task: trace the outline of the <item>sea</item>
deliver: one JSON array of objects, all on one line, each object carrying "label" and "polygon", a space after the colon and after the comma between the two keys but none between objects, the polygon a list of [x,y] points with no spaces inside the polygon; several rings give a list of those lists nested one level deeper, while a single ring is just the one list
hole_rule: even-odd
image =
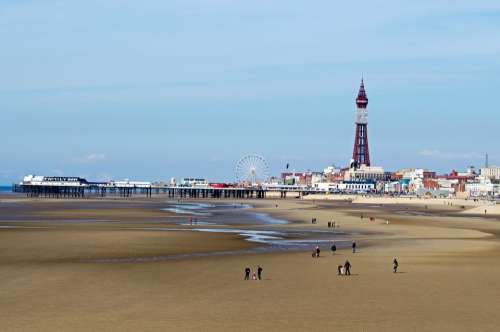
[{"label": "sea", "polygon": [[8,194],[12,193],[12,186],[8,185],[7,186],[3,185],[0,185],[0,194]]}]

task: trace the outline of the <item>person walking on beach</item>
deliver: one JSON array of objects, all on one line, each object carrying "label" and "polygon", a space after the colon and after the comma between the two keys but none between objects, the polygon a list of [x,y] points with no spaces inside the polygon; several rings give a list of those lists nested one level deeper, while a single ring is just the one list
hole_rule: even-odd
[{"label": "person walking on beach", "polygon": [[356,251],[356,243],[354,240],[352,243],[352,252],[355,253]]},{"label": "person walking on beach", "polygon": [[351,265],[351,264],[347,259],[344,265],[344,271],[345,275],[351,275],[350,271]]},{"label": "person walking on beach", "polygon": [[315,248],[316,254],[316,258],[319,258],[320,254],[320,250],[319,246],[316,246],[316,250]]},{"label": "person walking on beach", "polygon": [[343,271],[343,265],[338,265],[337,269],[338,267],[338,275],[342,275],[343,273],[342,269]]},{"label": "person walking on beach", "polygon": [[246,267],[245,270],[245,275],[244,280],[249,280],[250,276],[251,269],[248,267]]},{"label": "person walking on beach", "polygon": [[399,264],[396,257],[394,257],[393,262],[393,272],[396,273],[397,273],[397,271]]},{"label": "person walking on beach", "polygon": [[335,253],[337,249],[335,243],[334,241],[331,247],[332,255],[335,254]]},{"label": "person walking on beach", "polygon": [[258,280],[261,280],[262,274],[263,268],[259,265],[258,264],[257,274]]}]

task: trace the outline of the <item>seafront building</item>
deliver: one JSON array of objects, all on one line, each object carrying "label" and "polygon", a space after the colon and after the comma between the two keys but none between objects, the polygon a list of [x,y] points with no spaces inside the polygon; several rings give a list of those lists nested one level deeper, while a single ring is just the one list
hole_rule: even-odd
[{"label": "seafront building", "polygon": [[356,181],[360,182],[365,181],[386,181],[390,179],[391,173],[384,171],[383,167],[378,167],[368,166],[363,164],[359,167],[355,168],[354,167],[350,168],[344,172],[344,181]]},{"label": "seafront building", "polygon": [[89,183],[86,179],[79,177],[74,177],[52,176],[28,175],[23,178],[23,179],[20,185],[46,186],[84,186]]},{"label": "seafront building", "polygon": [[489,178],[481,176],[471,182],[465,184],[465,191],[468,197],[476,198],[479,197],[495,197],[500,195],[500,182],[494,182]]},{"label": "seafront building", "polygon": [[313,186],[321,191],[329,193],[339,193],[343,192],[348,193],[368,193],[376,191],[376,181],[340,181],[342,182],[326,183],[318,183]]},{"label": "seafront building", "polygon": [[500,180],[500,167],[498,166],[488,166],[480,169],[480,175],[486,178],[493,180]]},{"label": "seafront building", "polygon": [[127,179],[123,180],[113,180],[102,182],[94,182],[88,181],[84,178],[78,177],[56,176],[26,175],[20,184],[25,186],[68,187],[83,187],[92,186],[109,187],[132,188],[149,188],[152,186],[152,182],[146,181],[132,181]]},{"label": "seafront building", "polygon": [[281,184],[292,185],[314,186],[314,184],[324,182],[326,178],[324,172],[313,171],[299,172],[283,172],[281,175]]},{"label": "seafront building", "polygon": [[180,186],[187,187],[208,187],[209,185],[209,183],[207,179],[203,178],[183,178],[181,183]]}]

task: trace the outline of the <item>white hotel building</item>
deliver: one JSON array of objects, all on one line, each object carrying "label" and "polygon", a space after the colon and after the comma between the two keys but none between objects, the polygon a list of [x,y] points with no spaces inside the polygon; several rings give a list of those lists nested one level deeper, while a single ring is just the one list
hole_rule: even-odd
[{"label": "white hotel building", "polygon": [[480,170],[481,177],[482,176],[486,178],[497,180],[500,180],[500,167],[496,166],[492,166],[488,167],[482,168]]},{"label": "white hotel building", "polygon": [[500,196],[500,184],[498,181],[497,183],[493,182],[488,178],[480,176],[474,182],[470,182],[465,184],[465,190],[468,194],[469,197],[496,197]]}]

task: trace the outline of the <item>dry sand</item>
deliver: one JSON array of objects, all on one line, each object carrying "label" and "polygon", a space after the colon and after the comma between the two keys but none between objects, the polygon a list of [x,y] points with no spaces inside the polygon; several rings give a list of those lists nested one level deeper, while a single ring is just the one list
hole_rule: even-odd
[{"label": "dry sand", "polygon": [[[500,323],[497,313],[500,303],[500,249],[499,244],[500,220],[497,216],[465,215],[460,208],[437,204],[428,207],[386,203],[382,205],[288,200],[253,201],[257,210],[294,221],[295,228],[313,227],[325,229],[328,221],[334,220],[340,224],[340,230],[370,235],[358,235],[359,252],[354,254],[342,249],[334,255],[325,252],[319,259],[312,259],[309,252],[228,255],[153,261],[141,263],[98,261],[106,258],[151,257],[180,253],[234,250],[253,246],[236,235],[178,231],[166,232],[148,232],[140,228],[161,225],[168,228],[170,213],[159,211],[160,200],[128,200],[122,202],[48,201],[0,203],[0,226],[21,226],[27,228],[0,228],[0,294],[1,330],[12,331],[115,331],[302,331],[306,330],[369,331],[497,331]],[[255,269],[258,263],[264,267],[264,281],[243,281],[243,268],[248,265]],[[337,276],[335,268],[349,258],[353,266],[351,277]],[[393,274],[391,262],[394,255],[400,259],[400,273]],[[86,218],[103,219],[98,223],[84,222]],[[309,220],[315,216],[319,223],[311,227]],[[61,222],[81,218],[81,222]]]},{"label": "dry sand", "polygon": [[397,197],[385,196],[355,195],[325,194],[315,194],[302,197],[306,200],[343,201],[349,200],[354,204],[378,204],[401,205],[409,205],[411,206],[416,205],[421,206],[425,205],[432,206],[455,206],[464,209],[475,208],[485,206],[495,206],[494,202],[482,199],[477,199],[445,198],[416,197],[406,196]]}]

